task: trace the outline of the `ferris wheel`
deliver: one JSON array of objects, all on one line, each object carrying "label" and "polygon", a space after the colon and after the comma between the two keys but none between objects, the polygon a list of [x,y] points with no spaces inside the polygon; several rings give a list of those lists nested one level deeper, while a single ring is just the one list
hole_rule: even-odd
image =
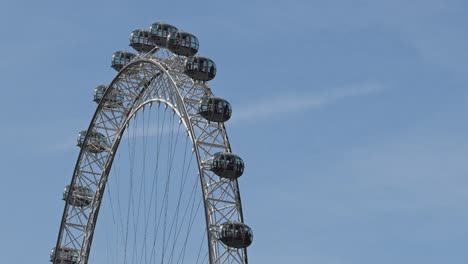
[{"label": "ferris wheel", "polygon": [[[244,222],[238,182],[244,171],[244,161],[232,152],[224,123],[230,119],[232,112],[229,102],[213,94],[207,83],[216,76],[216,66],[213,60],[197,55],[199,44],[197,37],[190,33],[181,31],[169,24],[157,22],[148,29],[134,30],[130,36],[130,45],[137,53],[118,51],[113,54],[111,65],[118,73],[109,85],[96,86],[93,99],[98,105],[87,130],[79,132],[77,143],[80,151],[70,184],[65,187],[63,197],[65,203],[57,241],[49,256],[52,264],[67,264],[108,263],[204,263],[215,264],[248,263],[246,248],[252,243],[253,237],[252,231]],[[112,219],[106,224],[100,224],[103,219]],[[106,248],[106,254],[101,252]]]}]

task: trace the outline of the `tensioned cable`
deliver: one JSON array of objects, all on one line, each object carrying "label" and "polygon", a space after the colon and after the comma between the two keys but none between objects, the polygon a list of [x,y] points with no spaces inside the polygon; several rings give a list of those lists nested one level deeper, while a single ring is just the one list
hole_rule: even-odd
[{"label": "tensioned cable", "polygon": [[[195,156],[193,152],[191,139],[186,135],[184,144],[180,144],[180,130],[186,127],[180,122],[176,126],[179,116],[169,110],[159,110],[156,116],[156,132],[155,143],[156,149],[151,152],[152,162],[148,163],[148,152],[154,141],[149,141],[150,125],[154,121],[151,115],[151,108],[149,112],[145,109],[133,117],[133,124],[127,132],[126,143],[128,149],[129,173],[129,182],[127,194],[127,208],[120,206],[120,194],[116,196],[107,189],[113,224],[122,231],[113,234],[118,238],[113,241],[115,252],[115,262],[107,257],[108,263],[115,263],[124,259],[122,263],[183,263],[188,249],[189,238],[194,229],[193,228],[198,212],[203,201],[201,193],[198,200],[194,198],[200,191],[200,178],[193,173],[191,166]],[[195,245],[193,258],[201,258],[201,248],[197,250]],[[125,209],[127,217],[120,217],[113,211],[119,207],[119,212],[122,216]],[[124,246],[120,251],[119,240],[121,232]],[[206,228],[203,236],[196,242],[206,240]],[[159,167],[166,173],[165,178],[158,177],[162,172]],[[170,115],[169,120],[170,124],[166,124],[166,114]],[[152,171],[152,177],[146,177],[148,171]],[[115,179],[115,185],[119,185],[119,179]],[[107,248],[111,247],[112,243],[107,242]],[[141,146],[142,150],[137,152],[136,148]],[[117,162],[114,171],[121,163]],[[176,174],[180,179],[175,180]],[[158,190],[162,191],[158,197]],[[189,185],[193,187],[186,190]],[[120,150],[117,157],[120,158]],[[158,235],[161,230],[162,236]],[[189,181],[194,184],[187,184]],[[118,256],[123,253],[123,257]],[[117,200],[117,206],[114,205]]]},{"label": "tensioned cable", "polygon": [[144,192],[143,185],[145,177],[145,172],[146,168],[145,164],[146,160],[147,138],[145,132],[145,127],[147,126],[145,123],[145,108],[143,107],[140,113],[141,113],[142,119],[142,135],[143,147],[142,170],[140,180],[140,187],[139,191],[137,212],[136,219],[136,221],[134,216],[134,230],[133,251],[132,258],[133,262],[136,262],[136,258],[138,258],[137,240],[137,236],[138,232],[140,212],[141,206],[142,196]]},{"label": "tensioned cable", "polygon": [[[150,200],[150,207],[151,209],[151,204],[154,200],[155,201],[155,205],[154,230],[156,231],[156,222],[157,200],[157,196],[158,190],[157,192],[158,180],[158,173],[161,142],[162,134],[159,128],[160,120],[160,111],[156,111],[158,112],[156,123],[157,124],[156,129],[157,127],[156,134],[156,141],[157,145],[156,149],[156,153],[155,168],[153,172],[153,179]],[[155,247],[155,240],[151,251],[150,260],[151,262],[152,257]],[[149,210],[146,223],[146,226],[148,226],[149,218],[151,214],[151,211]],[[163,113],[163,117],[162,126],[164,126],[165,120],[165,116]],[[147,258],[146,255],[146,242],[145,245],[145,259]],[[153,193],[155,196],[155,198],[153,198]],[[155,233],[155,238],[156,236],[156,232]]]},{"label": "tensioned cable", "polygon": [[[186,181],[186,177],[184,181],[184,175],[184,174],[186,161],[188,145],[188,138],[186,138],[186,142],[185,147],[184,156],[182,168],[181,187],[179,191],[179,195],[178,206],[180,206],[180,197],[182,196],[183,188],[184,185]],[[173,218],[173,222],[174,224],[174,220],[177,224],[179,218],[175,217],[175,221]],[[171,162],[172,163],[174,159],[174,155],[172,155]],[[189,163],[189,167],[190,166],[193,155],[191,155],[191,159]],[[174,152],[176,150],[175,146],[174,148]],[[189,174],[187,173],[185,176],[186,176]],[[141,262],[141,257],[140,259],[140,264]],[[178,140],[178,136],[177,134],[177,138]],[[180,127],[179,128],[180,130]],[[188,172],[188,169],[187,170]],[[178,211],[178,208],[177,209]],[[172,226],[171,227],[172,229]]]},{"label": "tensioned cable", "polygon": [[[144,236],[141,250],[141,254],[139,263],[142,263],[143,256],[145,259],[145,264],[147,260],[147,257],[146,246],[148,227],[149,217],[151,212],[152,202],[152,198],[153,190],[152,190],[150,199],[149,203],[149,207],[147,211],[147,213],[145,217]],[[149,125],[151,122],[151,120],[152,106],[150,105],[149,115],[147,129],[147,137],[149,133]],[[146,192],[145,190],[144,201],[144,206],[146,209]],[[146,149],[146,147],[148,142],[146,141],[144,144]],[[144,163],[146,166],[146,155],[145,158],[145,163]],[[158,118],[159,120],[159,116],[158,114]],[[144,173],[142,172],[142,174],[146,174]],[[143,189],[146,190],[146,189],[147,188]]]},{"label": "tensioned cable", "polygon": [[[156,195],[155,193],[156,199],[157,197],[157,190],[158,190],[157,186],[159,181],[158,180],[159,159],[162,141],[163,131],[165,120],[166,115],[164,113],[163,116],[162,129],[158,131],[159,135],[158,136],[158,141],[156,155],[157,155],[156,159],[156,163],[155,174],[156,174],[154,183],[156,186]],[[157,236],[159,229],[159,222],[157,218],[158,214],[156,214],[158,207],[157,208],[158,203],[158,199],[157,198],[155,201],[155,205],[154,226],[154,235],[153,244],[150,257],[150,264],[152,261],[153,257],[155,257],[156,251],[156,242]],[[159,114],[160,110],[159,112],[158,110],[158,116]]]},{"label": "tensioned cable", "polygon": [[[173,219],[169,232],[169,237],[171,236],[174,226],[175,223],[177,228],[178,219],[178,215],[180,207],[180,203],[182,195],[184,182],[184,177],[181,177],[181,185],[179,190],[179,194],[176,208],[176,212],[174,214]],[[188,141],[186,139],[185,150],[186,151]],[[187,155],[184,155],[184,159],[183,163],[185,164],[185,156]],[[165,252],[169,244],[168,244],[164,250]],[[176,239],[174,239],[174,247],[175,245]],[[171,162],[173,162],[173,157],[172,160]],[[185,166],[186,165],[182,166],[185,167]],[[172,250],[171,253],[172,255]],[[177,239],[177,236],[176,237]]]},{"label": "tensioned cable", "polygon": [[[176,237],[174,240],[173,246],[172,246],[170,258],[170,262],[172,262],[173,254],[175,249],[176,243],[178,239],[180,231],[183,225],[185,214],[180,225],[180,227],[178,227],[179,210],[180,208],[181,200],[183,192],[185,188],[186,182],[188,178],[189,167],[190,167],[194,155],[191,155],[190,160],[188,164],[187,171],[187,173],[184,173],[187,153],[187,149],[190,141],[189,141],[188,137],[186,137],[186,141],[182,169],[181,181],[180,185],[179,196],[177,204],[175,219],[173,222],[174,225],[174,222],[177,230],[176,233]],[[172,225],[171,228],[172,230]]]},{"label": "tensioned cable", "polygon": [[[119,235],[120,237],[119,224],[123,222],[122,221],[121,217],[119,217],[120,221],[116,223],[115,211],[111,194],[112,186],[111,182],[110,181],[106,189],[107,190],[107,194],[109,198],[109,204],[111,208],[111,212],[112,220],[113,225],[116,226],[116,237],[115,241],[116,245],[115,248],[118,248],[119,244]],[[117,198],[118,208],[120,209],[118,181],[118,179],[120,176],[120,153],[121,152],[117,153],[117,161],[118,161],[115,166],[114,164],[113,170],[115,171],[114,180],[116,187]],[[110,238],[108,227],[109,228],[106,224],[106,256],[107,263],[111,263],[116,261],[112,261],[110,257],[109,242],[114,240]]]},{"label": "tensioned cable", "polygon": [[[169,189],[172,170],[173,161],[175,153],[176,147],[173,145],[177,145],[178,141],[178,137],[180,130],[181,125],[179,123],[175,144],[173,141],[173,136],[174,132],[173,125],[171,128],[170,132],[171,136],[170,135],[171,140],[169,141],[170,143],[170,151],[168,151],[169,158],[168,161],[168,165],[167,170],[168,168],[167,176],[165,194],[165,201],[164,224],[163,235],[162,248],[162,253],[161,264],[165,263],[164,262],[165,252],[167,246],[166,245],[166,241],[167,219],[167,214],[169,203],[169,193],[170,189]],[[174,119],[175,113],[173,113],[172,116],[172,126],[173,124],[174,126]],[[170,237],[170,232],[169,235]]]},{"label": "tensioned cable", "polygon": [[133,138],[133,144],[130,143],[130,138],[128,138],[129,156],[130,165],[130,169],[129,176],[130,176],[129,191],[128,203],[127,214],[126,228],[125,237],[124,260],[124,264],[128,263],[127,262],[127,256],[128,234],[129,228],[130,212],[130,208],[134,207],[129,205],[132,201],[132,205],[134,204],[133,197],[133,171],[134,167],[135,143],[136,138],[135,135],[136,131],[135,127],[137,126],[137,119],[135,119],[134,124],[133,135],[132,140]]},{"label": "tensioned cable", "polygon": [[[188,218],[192,220],[191,221],[187,229],[186,236],[183,248],[182,249],[181,256],[182,254],[182,260],[181,262],[182,264],[185,258],[185,254],[188,240],[188,238],[191,232],[193,223],[196,218],[196,216],[198,213],[203,199],[200,199],[196,210],[194,216],[193,214],[194,210],[195,199],[193,199],[192,207],[190,213],[190,217]],[[193,216],[193,218],[192,219],[192,214]],[[180,255],[179,256],[180,258]]]},{"label": "tensioned cable", "polygon": [[[205,239],[206,236],[204,236],[206,235],[202,236],[202,241],[201,241],[197,256],[197,259],[195,264],[198,264],[199,262],[199,260],[202,249]],[[207,229],[206,231],[206,227],[204,233],[206,233]],[[179,263],[178,261],[177,263]]]},{"label": "tensioned cable", "polygon": [[[170,178],[169,170],[167,174],[166,181],[164,195],[161,207],[159,211],[159,217],[156,221],[156,213],[155,216],[155,221],[156,229],[153,244],[152,254],[150,258],[150,263],[156,251],[156,244],[157,236],[161,222],[161,220],[163,213],[162,213],[164,209],[165,222],[167,220],[168,197]],[[167,167],[170,167],[170,159],[172,150],[173,142],[174,122],[171,122],[172,126],[170,130],[169,129],[170,137],[168,151],[168,156]],[[163,227],[163,250],[161,251],[164,256],[164,247],[166,227],[164,225]],[[161,134],[165,132],[163,127],[161,131]],[[163,257],[162,255],[162,259],[163,261]]]},{"label": "tensioned cable", "polygon": [[[180,226],[176,227],[176,233],[175,237],[171,251],[171,256],[170,260],[172,263],[173,254],[175,249],[176,243],[178,239],[184,223],[190,204],[190,202],[188,202],[186,207],[184,211]],[[199,178],[197,177],[192,188],[192,190],[190,195],[188,199],[190,201],[195,202],[194,198],[198,189],[199,183]],[[189,172],[187,169],[187,173],[185,175],[185,180],[187,180],[188,172]],[[192,155],[189,163],[191,163],[192,159],[193,159],[193,155]],[[177,210],[179,210],[180,203],[178,206]],[[191,221],[191,219],[189,219],[189,224]]]}]

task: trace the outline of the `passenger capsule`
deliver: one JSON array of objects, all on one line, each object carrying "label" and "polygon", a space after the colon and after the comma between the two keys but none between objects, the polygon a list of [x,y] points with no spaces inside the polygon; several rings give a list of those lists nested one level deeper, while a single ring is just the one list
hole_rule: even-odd
[{"label": "passenger capsule", "polygon": [[[70,204],[77,207],[85,207],[90,205],[93,199],[94,194],[92,190],[88,187],[84,186],[79,186],[75,185],[72,192],[69,200],[69,204]],[[69,193],[70,187],[71,186],[67,185],[64,190],[63,195],[63,200],[66,201]]]},{"label": "passenger capsule", "polygon": [[118,51],[113,54],[112,59],[111,67],[115,69],[117,71],[119,71],[134,58],[136,57],[136,55],[132,53],[124,51]]},{"label": "passenger capsule", "polygon": [[139,52],[148,52],[152,50],[156,47],[156,45],[150,37],[150,31],[146,30],[135,30],[131,32],[130,39],[130,46]]},{"label": "passenger capsule", "polygon": [[197,37],[189,33],[185,32],[180,32],[172,33],[168,36],[167,42],[167,46],[169,50],[178,55],[185,56],[194,56],[197,52],[199,48],[199,43]]},{"label": "passenger capsule", "polygon": [[58,249],[57,256],[54,262],[55,252],[55,247],[51,250],[50,257],[50,262],[53,262],[53,264],[77,264],[79,259],[79,250],[77,249],[65,247],[61,248]]},{"label": "passenger capsule", "polygon": [[242,159],[238,156],[232,153],[226,152],[219,152],[214,154],[213,158],[211,159],[210,170],[217,175],[223,178],[236,179],[242,175],[244,171],[244,163]]},{"label": "passenger capsule", "polygon": [[179,30],[174,26],[169,24],[157,22],[158,23],[153,23],[150,27],[150,37],[153,42],[154,43],[158,46],[162,47],[166,47],[167,45],[167,38],[170,34],[174,34]]},{"label": "passenger capsule", "polygon": [[192,78],[194,80],[199,81],[203,81],[203,82],[212,80],[216,74],[216,64],[211,59],[199,56],[192,57],[188,57],[185,62],[185,71],[184,69],[185,74]]},{"label": "passenger capsule", "polygon": [[[112,108],[120,106],[123,104],[124,98],[123,94],[117,90],[114,89],[108,96],[108,97],[104,99],[104,105],[105,107]],[[98,105],[103,99],[104,95],[108,87],[105,85],[100,85],[95,88],[93,101],[97,103]]]},{"label": "passenger capsule", "polygon": [[252,244],[253,238],[253,234],[250,228],[246,224],[238,222],[227,222],[222,224],[220,230],[219,236],[219,240],[229,247],[238,248],[245,248]]},{"label": "passenger capsule", "polygon": [[85,139],[87,132],[87,130],[86,130],[79,132],[79,133],[77,141],[77,146],[78,146],[87,150],[92,153],[99,153],[107,149],[108,145],[106,139],[104,135],[100,133],[95,131],[91,131],[87,141],[85,144]]},{"label": "passenger capsule", "polygon": [[230,104],[224,99],[212,96],[206,96],[201,99],[199,106],[198,113],[202,116],[209,121],[214,122],[227,122],[230,118],[232,113],[232,109]]}]

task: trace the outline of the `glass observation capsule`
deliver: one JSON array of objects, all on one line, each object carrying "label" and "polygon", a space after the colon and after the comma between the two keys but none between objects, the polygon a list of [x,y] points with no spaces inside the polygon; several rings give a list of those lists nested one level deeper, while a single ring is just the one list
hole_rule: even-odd
[{"label": "glass observation capsule", "polygon": [[53,264],[77,264],[78,262],[79,254],[79,250],[72,248],[63,247],[58,249],[57,256],[54,262],[55,251],[55,247],[51,250],[50,257],[50,262],[53,262]]},{"label": "glass observation capsule", "polygon": [[167,39],[167,46],[169,50],[178,55],[190,57],[188,56],[194,56],[197,52],[199,48],[199,43],[197,37],[187,32],[182,32],[181,31],[174,33],[170,34]]},{"label": "glass observation capsule", "polygon": [[136,55],[132,53],[124,51],[118,51],[114,53],[112,57],[111,67],[115,69],[117,71],[119,71],[135,57],[136,57]]},{"label": "glass observation capsule", "polygon": [[95,131],[91,131],[87,142],[85,144],[85,139],[87,131],[88,130],[85,130],[78,133],[77,146],[84,148],[90,152],[93,153],[99,153],[105,150],[108,146],[105,135]]},{"label": "glass observation capsule", "polygon": [[150,51],[156,47],[156,45],[152,40],[150,37],[150,31],[146,30],[139,29],[131,32],[130,39],[130,46],[139,52],[145,52],[145,53]]},{"label": "glass observation capsule", "polygon": [[253,238],[253,234],[251,229],[246,224],[238,222],[227,222],[222,224],[220,228],[219,239],[221,242],[230,247],[237,248],[245,248],[252,244]]},{"label": "glass observation capsule", "polygon": [[[82,207],[89,206],[91,203],[93,199],[94,194],[92,190],[88,187],[82,186],[76,186],[76,184],[73,188],[69,202],[72,205],[78,207]],[[63,199],[65,202],[67,198],[70,190],[70,186],[68,185],[67,185],[64,190],[63,195]]]},{"label": "glass observation capsule", "polygon": [[221,98],[212,96],[206,96],[201,99],[199,106],[198,113],[206,119],[211,122],[225,122],[229,120],[231,116],[232,110],[231,105],[225,100]]},{"label": "glass observation capsule", "polygon": [[167,45],[167,38],[170,34],[174,34],[179,30],[174,26],[169,24],[157,22],[153,23],[150,27],[150,37],[154,44],[161,47],[166,47]]},{"label": "glass observation capsule", "polygon": [[[122,93],[114,89],[111,93],[105,100],[104,98],[104,106],[109,107],[117,107],[122,105],[124,100],[124,97]],[[108,86],[104,85],[100,85],[95,88],[93,101],[99,104],[103,98]]]},{"label": "glass observation capsule", "polygon": [[210,167],[211,171],[222,178],[235,179],[239,178],[243,174],[244,170],[244,162],[240,157],[235,154],[227,152],[219,152],[214,154],[211,160]]},{"label": "glass observation capsule", "polygon": [[203,81],[203,82],[212,80],[215,77],[217,69],[216,70],[216,65],[213,60],[204,57],[198,56],[188,57],[185,62],[185,68],[184,73],[190,77],[194,80],[199,81]]}]

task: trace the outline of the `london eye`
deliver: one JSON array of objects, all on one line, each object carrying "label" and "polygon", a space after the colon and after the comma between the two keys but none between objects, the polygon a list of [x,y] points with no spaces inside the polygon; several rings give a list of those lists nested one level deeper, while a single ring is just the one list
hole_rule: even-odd
[{"label": "london eye", "polygon": [[115,78],[108,84],[100,84],[95,87],[93,101],[98,104],[88,128],[78,133],[77,145],[80,150],[70,182],[63,190],[64,208],[56,244],[50,252],[50,261],[54,264],[123,263],[204,263],[215,264],[248,263],[247,250],[253,239],[252,229],[244,222],[238,179],[243,175],[245,166],[242,158],[232,151],[225,125],[233,113],[230,103],[221,97],[215,96],[208,82],[216,76],[217,66],[212,59],[198,55],[199,41],[195,35],[180,30],[173,25],[158,22],[145,29],[133,30],[130,35],[130,45],[136,52],[118,51],[112,54],[111,67],[117,71]]}]

